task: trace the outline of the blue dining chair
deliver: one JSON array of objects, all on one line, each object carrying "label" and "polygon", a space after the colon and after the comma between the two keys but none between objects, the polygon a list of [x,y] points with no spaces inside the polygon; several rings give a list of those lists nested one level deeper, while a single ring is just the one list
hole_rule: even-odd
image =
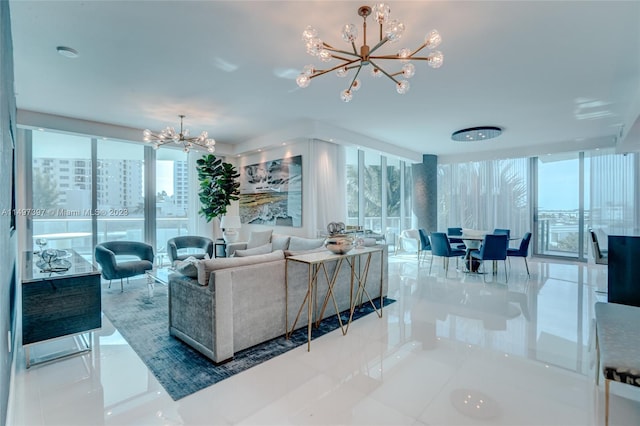
[{"label": "blue dining chair", "polygon": [[516,248],[509,248],[507,251],[507,257],[523,257],[528,276],[530,277],[530,273],[527,262],[528,250],[532,234],[531,232],[527,232],[522,239],[519,248],[515,249]]},{"label": "blue dining chair", "polygon": [[[454,244],[457,249],[466,250],[466,246],[461,238],[449,238],[449,242],[450,244]],[[447,235],[450,236],[461,236],[463,235],[463,231],[461,227],[449,227],[451,228],[447,228]]]},{"label": "blue dining chair", "polygon": [[[505,278],[508,284],[508,278],[506,262],[507,256],[507,250],[508,238],[506,234],[486,234],[479,250],[471,252],[471,257],[482,262],[482,267],[484,271],[484,261],[488,260],[495,261],[501,260],[504,262]],[[485,272],[484,277],[486,283],[486,274]]]},{"label": "blue dining chair", "polygon": [[447,275],[449,264],[449,258],[453,256],[457,258],[466,254],[465,250],[457,249],[453,249],[450,244],[446,233],[439,232],[431,232],[431,246],[432,256],[430,264],[429,274],[431,274],[433,261],[433,257],[438,256],[443,257],[443,260],[445,268],[445,278]]},{"label": "blue dining chair", "polygon": [[[424,229],[421,228],[417,231],[419,231],[420,242],[419,259],[419,265],[425,260],[427,252],[432,250],[431,244],[427,233]],[[421,261],[420,256],[422,256],[422,260]]]},{"label": "blue dining chair", "polygon": [[502,234],[507,235],[507,248],[509,248],[510,233],[510,229],[505,229],[495,228],[493,232],[493,234]]}]

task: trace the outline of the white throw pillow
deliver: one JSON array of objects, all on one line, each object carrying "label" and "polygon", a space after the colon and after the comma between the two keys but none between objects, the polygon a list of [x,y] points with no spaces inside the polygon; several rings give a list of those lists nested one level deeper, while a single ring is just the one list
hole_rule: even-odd
[{"label": "white throw pillow", "polygon": [[266,231],[251,231],[249,239],[247,245],[247,249],[250,249],[262,246],[270,242],[271,242],[271,237],[273,230],[268,230]]},{"label": "white throw pillow", "polygon": [[255,248],[243,250],[236,250],[234,253],[234,257],[244,257],[270,253],[272,252],[272,243],[269,243]]},{"label": "white throw pillow", "polygon": [[202,260],[197,263],[198,273],[198,283],[204,286],[208,285],[211,272],[222,269],[238,267],[260,263],[276,261],[284,259],[284,253],[279,250],[271,253],[247,257],[222,258],[218,258],[207,260]]},{"label": "white throw pillow", "polygon": [[192,278],[197,278],[198,274],[197,265],[198,259],[192,256],[191,256],[186,259],[182,261],[179,260],[175,261],[175,265],[174,267],[175,271],[185,276]]},{"label": "white throw pillow", "polygon": [[283,250],[283,251],[288,249],[290,238],[290,236],[277,234],[273,234],[271,238],[271,242],[273,246],[272,249],[275,250]]},{"label": "white throw pillow", "polygon": [[292,236],[290,239],[288,250],[293,251],[308,250],[317,248],[323,246],[324,239],[314,239],[304,238]]}]

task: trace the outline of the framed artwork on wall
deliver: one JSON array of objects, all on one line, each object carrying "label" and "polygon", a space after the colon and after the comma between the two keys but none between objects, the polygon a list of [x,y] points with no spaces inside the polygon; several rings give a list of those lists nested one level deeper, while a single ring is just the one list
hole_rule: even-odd
[{"label": "framed artwork on wall", "polygon": [[242,223],[247,224],[262,224],[266,225],[302,227],[302,155],[248,165],[240,168],[240,190],[239,211]]}]

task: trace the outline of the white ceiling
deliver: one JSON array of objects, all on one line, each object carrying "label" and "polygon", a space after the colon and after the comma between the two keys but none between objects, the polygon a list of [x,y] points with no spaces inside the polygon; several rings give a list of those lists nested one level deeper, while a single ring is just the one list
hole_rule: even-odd
[{"label": "white ceiling", "polygon": [[[612,145],[621,134],[625,137],[640,113],[640,1],[600,1],[438,1],[390,2],[393,18],[403,21],[407,27],[403,41],[378,52],[392,54],[402,47],[416,48],[430,29],[437,28],[443,37],[444,66],[434,70],[419,61],[409,94],[399,96],[390,80],[362,76],[362,88],[351,103],[343,103],[338,95],[349,83],[331,74],[314,79],[308,89],[298,89],[294,79],[305,64],[321,64],[305,52],[300,32],[308,25],[316,26],[322,39],[333,45],[343,45],[339,32],[344,23],[362,24],[356,12],[362,1],[338,1],[37,1],[11,0],[11,7],[18,109],[134,128],[160,130],[168,125],[179,126],[178,114],[186,114],[185,125],[194,133],[205,130],[220,143],[235,145],[237,152],[251,148],[251,141],[265,141],[264,135],[300,128],[300,123],[314,123],[322,130],[314,136],[344,140],[360,135],[398,147],[398,152],[429,153],[446,157],[463,154],[477,158],[517,151],[553,151],[575,146]],[[505,129],[499,138],[475,144],[453,142],[449,136],[457,129],[491,124]],[[55,53],[58,45],[71,46],[81,54],[78,59],[67,59]],[[369,21],[369,45],[377,34],[377,25]]]}]

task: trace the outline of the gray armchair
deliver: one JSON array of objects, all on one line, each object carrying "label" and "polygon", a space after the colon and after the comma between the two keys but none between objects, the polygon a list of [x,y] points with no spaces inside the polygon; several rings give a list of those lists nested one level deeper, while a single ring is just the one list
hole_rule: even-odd
[{"label": "gray armchair", "polygon": [[[111,280],[116,279],[120,279],[121,283],[121,291],[123,291],[123,278],[127,278],[127,283],[129,277],[143,274],[144,272],[153,268],[154,253],[152,247],[146,243],[131,241],[111,241],[98,244],[95,249],[95,259],[102,269],[102,276],[109,281],[109,289],[111,286]],[[116,256],[126,256],[137,256],[139,260],[134,260],[118,261]]]},{"label": "gray armchair", "polygon": [[[210,238],[198,236],[178,236],[168,240],[167,245],[167,252],[172,265],[177,260],[183,260],[191,256],[199,259],[203,259],[207,253],[213,259],[214,243]],[[178,249],[193,248],[202,249],[202,253],[188,254],[179,254]]]}]

